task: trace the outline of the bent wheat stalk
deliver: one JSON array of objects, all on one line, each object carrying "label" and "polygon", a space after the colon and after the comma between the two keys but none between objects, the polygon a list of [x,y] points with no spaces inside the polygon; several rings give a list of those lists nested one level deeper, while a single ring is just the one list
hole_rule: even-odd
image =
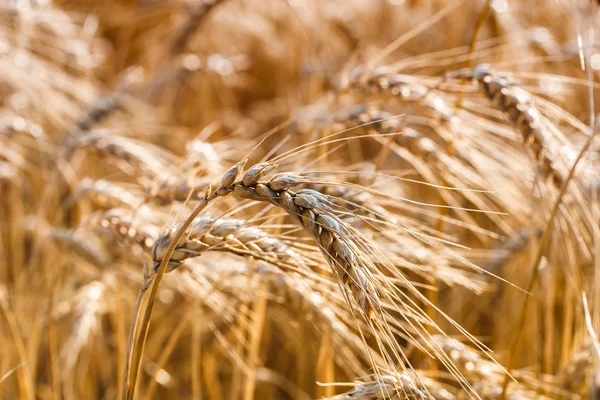
[{"label": "bent wheat stalk", "polygon": [[[179,230],[175,233],[172,241],[165,252],[165,257],[161,262],[154,274],[146,273],[139,292],[130,329],[123,375],[122,394],[122,400],[132,400],[134,397],[138,374],[148,331],[153,306],[162,277],[166,271],[169,260],[173,253],[179,240],[183,237],[185,231],[202,210],[209,204],[209,202],[218,196],[217,192],[211,192],[209,187],[203,199],[196,207],[186,221],[180,226]],[[147,304],[144,310],[143,318],[139,328],[139,334],[136,335],[137,327],[137,323],[141,309],[143,298],[148,288],[151,283],[153,283]]]}]

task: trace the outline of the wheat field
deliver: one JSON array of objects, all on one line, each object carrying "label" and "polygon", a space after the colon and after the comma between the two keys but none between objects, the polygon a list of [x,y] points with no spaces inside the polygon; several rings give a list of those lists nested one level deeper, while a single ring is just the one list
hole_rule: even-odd
[{"label": "wheat field", "polygon": [[0,0],[0,400],[24,399],[379,400],[467,400],[600,399],[600,138],[597,121],[600,67],[600,5],[589,0]]}]

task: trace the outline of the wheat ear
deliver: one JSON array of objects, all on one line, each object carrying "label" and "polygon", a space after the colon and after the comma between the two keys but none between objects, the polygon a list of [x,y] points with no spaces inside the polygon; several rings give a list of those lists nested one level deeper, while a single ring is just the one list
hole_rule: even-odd
[{"label": "wheat ear", "polygon": [[141,142],[122,136],[112,135],[107,131],[97,129],[79,137],[70,143],[68,153],[77,148],[85,148],[97,154],[102,157],[106,157],[117,161],[118,165],[125,169],[132,168],[140,172],[148,178],[153,178],[165,175],[166,172],[170,171],[168,162],[162,157],[165,153],[164,151],[151,145],[150,143]]},{"label": "wheat ear", "polygon": [[171,45],[170,52],[172,56],[182,52],[185,48],[192,34],[209,14],[218,4],[223,2],[223,0],[207,0],[199,2],[189,9],[186,20],[177,33]]},{"label": "wheat ear", "polygon": [[353,389],[345,393],[330,398],[330,400],[436,400],[433,396],[419,386],[412,377],[404,373],[399,373],[392,375],[374,375],[374,381],[368,382],[357,382]]},{"label": "wheat ear", "polygon": [[[310,181],[300,175],[292,173],[278,174],[265,183],[259,183],[260,179],[271,172],[277,166],[270,163],[257,164],[248,169],[241,180],[237,181],[248,159],[244,159],[227,170],[221,179],[221,184],[214,192],[209,186],[204,197],[183,224],[179,225],[165,250],[160,252],[161,261],[152,271],[146,274],[139,293],[130,330],[123,379],[123,399],[130,400],[134,398],[136,384],[151,317],[152,310],[160,282],[169,265],[171,259],[189,228],[202,210],[214,199],[231,194],[239,198],[270,203],[284,210],[297,221],[319,246],[320,250],[335,273],[350,288],[355,299],[364,313],[372,320],[376,319],[376,314],[381,308],[379,298],[365,263],[361,258],[359,248],[349,234],[352,230],[332,212],[326,196],[314,190],[302,189],[295,193],[290,188]],[[142,311],[142,301],[146,291],[151,286],[150,297]],[[143,310],[143,318],[138,330],[138,317]],[[160,247],[157,241],[153,249],[154,254]]]},{"label": "wheat ear", "polygon": [[140,198],[133,193],[129,191],[124,187],[107,180],[84,178],[76,189],[71,197],[67,201],[68,206],[83,198],[90,201],[96,208],[111,209],[124,207],[133,208],[139,207],[142,202]]},{"label": "wheat ear", "polygon": [[550,134],[543,122],[543,118],[530,95],[518,86],[516,82],[507,75],[501,74],[493,70],[487,65],[481,65],[471,69],[465,69],[449,75],[450,77],[465,80],[471,80],[477,82],[484,95],[498,107],[521,134],[524,141],[531,150],[540,167],[542,176],[551,180],[557,187],[561,187],[565,179],[565,175],[556,164],[552,154]]},{"label": "wheat ear", "polygon": [[343,76],[337,81],[336,88],[339,92],[354,91],[368,93],[381,94],[385,93],[398,98],[404,101],[415,102],[421,106],[436,120],[441,123],[447,122],[454,118],[454,113],[452,109],[442,97],[435,93],[427,86],[419,82],[418,78],[413,76],[396,73],[388,67],[379,67],[370,71],[358,66],[348,76]]},{"label": "wheat ear", "polygon": [[569,362],[559,374],[559,382],[565,389],[583,396],[587,395],[590,390],[590,383],[593,379],[594,371],[597,367],[597,362],[595,362],[594,347],[591,341],[584,345],[574,354]]}]

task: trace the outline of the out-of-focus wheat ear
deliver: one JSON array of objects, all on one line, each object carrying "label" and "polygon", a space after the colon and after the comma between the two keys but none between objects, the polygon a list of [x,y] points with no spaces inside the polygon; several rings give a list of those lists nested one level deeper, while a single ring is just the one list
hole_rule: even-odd
[{"label": "out-of-focus wheat ear", "polygon": [[382,151],[379,158],[377,167],[380,168],[385,160],[380,157],[387,157],[389,150],[390,144],[395,142],[416,157],[420,158],[429,165],[442,162],[446,153],[436,143],[416,130],[407,126],[401,122],[397,115],[382,110],[375,106],[356,106],[347,113],[340,114],[340,124],[343,124],[344,128],[359,128],[366,129],[383,134],[398,134],[387,138],[390,142]]},{"label": "out-of-focus wheat ear", "polygon": [[181,166],[182,173],[173,175],[169,175],[151,182],[145,187],[145,200],[163,206],[176,202],[195,201],[200,200],[214,176],[222,174],[224,169],[221,163],[221,158],[213,145],[200,139],[195,139],[186,144],[185,158]]},{"label": "out-of-focus wheat ear", "polygon": [[107,180],[99,179],[83,178],[71,197],[66,201],[68,206],[82,199],[89,201],[96,208],[104,209],[123,208],[129,208],[133,209],[140,206],[142,202],[140,198],[126,188]]},{"label": "out-of-focus wheat ear", "polygon": [[96,236],[89,232],[77,231],[73,231],[68,229],[52,228],[49,233],[49,238],[56,243],[69,249],[82,258],[96,266],[106,266],[109,259],[108,254]]},{"label": "out-of-focus wheat ear", "polygon": [[198,138],[191,141],[186,144],[186,150],[185,154],[186,164],[190,166],[193,170],[195,175],[208,176],[212,176],[223,172],[222,160],[217,151],[214,145]]},{"label": "out-of-focus wheat ear", "polygon": [[493,70],[487,65],[480,65],[471,70],[463,70],[449,74],[450,77],[477,82],[481,91],[491,102],[503,112],[505,116],[521,134],[525,143],[532,152],[540,170],[542,177],[551,181],[555,186],[560,187],[565,179],[565,171],[557,165],[556,159],[558,151],[552,148],[551,137],[543,117],[531,96],[524,90],[518,86],[517,82],[508,75],[499,73]]},{"label": "out-of-focus wheat ear", "polygon": [[590,341],[575,352],[569,362],[558,375],[559,384],[565,389],[571,392],[579,395],[583,397],[592,395],[592,387],[591,383],[596,379],[594,375],[598,367],[593,343]]},{"label": "out-of-focus wheat ear", "polygon": [[378,107],[373,105],[368,106],[361,105],[353,107],[349,112],[340,113],[338,123],[343,124],[343,128],[360,128],[369,130],[384,134],[398,134],[390,137],[389,140],[396,142],[416,156],[421,158],[426,161],[431,162],[439,161],[445,156],[447,152],[439,147],[435,142],[416,130],[411,128],[401,121],[402,117],[382,110]]},{"label": "out-of-focus wheat ear", "polygon": [[502,266],[506,264],[516,255],[523,251],[531,242],[533,240],[541,238],[543,232],[539,229],[525,229],[520,230],[516,236],[506,238],[497,248],[493,249],[490,258],[483,264],[482,269],[493,274],[498,274]]},{"label": "out-of-focus wheat ear", "polygon": [[[65,366],[68,370],[72,370],[75,366],[80,355],[85,346],[90,344],[90,338],[97,334],[100,330],[101,326],[99,319],[106,311],[105,296],[107,291],[106,282],[94,280],[81,288],[75,296],[76,300],[74,307],[74,311],[78,314],[76,318],[78,320],[63,347],[60,358],[64,359]],[[65,377],[65,379],[73,379],[73,377]]]},{"label": "out-of-focus wheat ear", "polygon": [[421,374],[425,374],[421,371],[417,371],[417,376],[419,376],[419,380],[427,390],[433,399],[438,400],[456,400],[456,395],[457,389],[451,386],[452,385],[447,385],[440,381],[426,376],[420,376]]},{"label": "out-of-focus wheat ear", "polygon": [[362,66],[355,69],[344,79],[339,80],[336,87],[339,92],[343,93],[347,91],[355,91],[367,94],[386,94],[400,99],[407,102],[415,102],[425,109],[426,113],[440,123],[445,123],[454,119],[454,113],[452,107],[441,97],[427,86],[420,82],[418,77],[397,73],[388,67],[378,67],[371,71],[365,70]]},{"label": "out-of-focus wheat ear", "polygon": [[26,119],[19,115],[13,114],[6,115],[3,115],[0,120],[0,137],[5,137],[9,139],[14,139],[19,134],[23,134],[31,137],[45,144],[49,145],[47,135],[41,125],[33,121]]},{"label": "out-of-focus wheat ear", "polygon": [[371,382],[355,382],[353,389],[345,393],[329,398],[329,400],[436,400],[427,390],[420,385],[416,379],[409,375],[404,373],[399,373],[392,375],[373,375]]},{"label": "out-of-focus wheat ear", "polygon": [[121,104],[119,96],[116,94],[102,95],[86,110],[85,115],[76,121],[75,125],[78,131],[77,134],[87,132],[94,126],[98,124],[108,117],[114,112],[120,108]]},{"label": "out-of-focus wheat ear", "polygon": [[73,139],[69,145],[73,150],[79,148],[86,149],[102,157],[105,157],[115,161],[119,167],[136,175],[140,174],[145,177],[151,179],[169,174],[171,170],[169,161],[167,160],[168,154],[164,151],[148,143],[138,141],[122,136],[112,134],[106,130],[101,130],[97,129],[79,137]]},{"label": "out-of-focus wheat ear", "polygon": [[[477,351],[455,339],[441,335],[434,335],[429,339],[431,343],[446,355],[451,364],[473,387],[464,386],[460,392],[458,398],[468,399],[476,393],[483,398],[499,399],[502,392],[502,381],[507,375],[515,379],[507,393],[513,395],[506,398],[521,399],[535,399],[539,390],[558,396],[561,392],[557,386],[550,382],[538,379],[526,370],[514,370],[509,373],[486,353]],[[539,399],[546,399],[544,396]]]},{"label": "out-of-focus wheat ear", "polygon": [[135,84],[140,82],[142,75],[140,67],[129,67],[119,74],[115,89],[111,92],[98,96],[96,100],[90,104],[84,114],[75,123],[76,131],[72,134],[79,136],[88,132],[93,128],[108,118],[116,112],[124,108],[124,100],[125,92],[131,89]]},{"label": "out-of-focus wheat ear", "polygon": [[171,45],[170,52],[172,56],[181,53],[185,48],[189,39],[202,22],[220,3],[224,3],[224,0],[204,0],[198,2],[189,8],[184,22],[176,33]]},{"label": "out-of-focus wheat ear", "polygon": [[455,339],[440,335],[434,335],[430,339],[434,345],[440,349],[449,359],[454,367],[470,382],[475,382],[485,380],[494,379],[503,375],[503,369],[498,365],[482,357],[478,352],[466,345]]},{"label": "out-of-focus wheat ear", "polygon": [[109,260],[109,255],[99,239],[93,232],[86,230],[59,228],[53,227],[44,221],[40,221],[37,217],[32,216],[26,218],[23,222],[23,229],[31,234],[40,235],[48,239],[57,246],[65,248],[93,265],[105,267]]},{"label": "out-of-focus wheat ear", "polygon": [[153,203],[160,206],[165,206],[176,202],[197,201],[202,199],[205,191],[213,178],[210,175],[205,178],[196,179],[187,177],[167,176],[167,177],[156,180],[146,185],[144,197],[145,201]]},{"label": "out-of-focus wheat ear", "polygon": [[492,381],[482,381],[474,384],[473,387],[472,392],[468,392],[463,389],[457,395],[456,400],[468,400],[473,398],[473,392],[477,393],[478,397],[482,400],[550,400],[552,399],[532,390],[516,386],[510,388],[506,393],[506,397],[502,397],[502,386]]},{"label": "out-of-focus wheat ear", "polygon": [[149,253],[154,243],[159,231],[155,225],[142,219],[137,221],[132,210],[115,208],[103,212],[95,213],[83,223],[88,227],[97,231],[111,241],[120,245],[139,246],[144,252]]}]

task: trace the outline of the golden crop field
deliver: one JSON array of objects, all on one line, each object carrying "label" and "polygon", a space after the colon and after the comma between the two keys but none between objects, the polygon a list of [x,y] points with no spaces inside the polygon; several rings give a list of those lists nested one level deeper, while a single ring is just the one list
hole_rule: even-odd
[{"label": "golden crop field", "polygon": [[600,67],[600,5],[592,0],[0,0],[0,400],[159,399],[230,400],[482,400],[600,400],[600,125],[597,121]]}]

